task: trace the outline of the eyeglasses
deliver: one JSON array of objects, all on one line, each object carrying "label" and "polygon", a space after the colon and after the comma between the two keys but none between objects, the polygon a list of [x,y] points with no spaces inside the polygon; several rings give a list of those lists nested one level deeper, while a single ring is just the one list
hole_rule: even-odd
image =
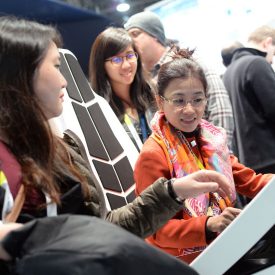
[{"label": "eyeglasses", "polygon": [[132,63],[136,62],[138,58],[138,54],[135,52],[131,52],[129,53],[124,56],[114,56],[105,60],[105,61],[109,61],[114,65],[118,66],[122,65],[122,64],[124,61],[125,58],[128,62]]},{"label": "eyeglasses", "polygon": [[186,107],[188,103],[190,103],[192,107],[197,108],[201,107],[207,101],[205,97],[200,97],[190,100],[186,100],[180,97],[176,98],[173,98],[169,99],[162,96],[160,96],[162,99],[166,101],[174,107],[177,108],[184,108]]}]

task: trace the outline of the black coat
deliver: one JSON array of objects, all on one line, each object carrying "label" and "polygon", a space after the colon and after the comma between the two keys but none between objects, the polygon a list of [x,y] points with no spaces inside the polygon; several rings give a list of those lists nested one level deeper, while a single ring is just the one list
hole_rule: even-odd
[{"label": "black coat", "polygon": [[240,162],[258,172],[266,172],[271,171],[275,172],[275,75],[271,66],[265,58],[266,53],[250,48],[242,48],[235,51],[232,62],[225,73],[223,78],[225,86],[229,93],[232,104],[235,124],[234,143],[233,151],[238,157]]},{"label": "black coat", "polygon": [[[9,234],[4,240],[3,244],[6,249],[13,257],[17,259],[16,263],[12,268],[11,274],[24,275],[93,275],[121,275],[125,274],[138,275],[166,274],[181,275],[190,275],[199,274],[190,267],[173,257],[147,244],[141,239],[116,226],[96,217],[92,217],[73,215],[63,215],[56,217],[38,219],[28,223],[22,228]],[[1,275],[5,274],[2,270]]]}]

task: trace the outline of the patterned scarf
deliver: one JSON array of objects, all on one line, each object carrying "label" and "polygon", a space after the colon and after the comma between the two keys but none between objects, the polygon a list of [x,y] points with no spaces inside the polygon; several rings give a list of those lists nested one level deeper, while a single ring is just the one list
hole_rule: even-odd
[{"label": "patterned scarf", "polygon": [[[202,161],[202,164],[200,161],[192,151],[191,147],[181,131],[177,130],[167,122],[163,112],[157,112],[154,117],[151,123],[152,130],[153,132],[152,137],[162,148],[166,156],[170,171],[171,177],[179,178],[187,175],[204,168],[208,170],[214,170],[223,174],[228,178],[232,186],[232,190],[235,190],[232,172],[232,169],[229,157],[229,151],[226,142],[225,131],[202,119],[198,127],[199,133],[197,140]],[[183,218],[188,219],[190,218],[204,215],[211,216],[219,215],[225,207],[232,205],[229,198],[222,198],[217,192],[212,192],[197,196],[196,198],[192,198],[186,199],[183,211]],[[182,252],[186,254],[202,251],[204,247],[195,247]],[[234,194],[233,202],[235,199],[236,194]]]}]

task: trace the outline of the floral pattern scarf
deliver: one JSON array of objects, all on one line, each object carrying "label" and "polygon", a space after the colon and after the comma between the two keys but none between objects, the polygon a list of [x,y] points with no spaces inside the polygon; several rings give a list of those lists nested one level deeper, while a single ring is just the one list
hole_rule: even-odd
[{"label": "floral pattern scarf", "polygon": [[[192,148],[188,144],[186,138],[182,137],[183,133],[169,124],[165,118],[164,113],[159,111],[155,115],[151,123],[152,131],[153,132],[152,136],[157,143],[161,146],[166,156],[171,176],[178,178],[185,176],[201,169],[202,165],[193,152],[191,152]],[[204,169],[214,170],[223,174],[228,178],[232,186],[232,190],[235,190],[228,148],[226,144],[226,140],[225,131],[221,128],[216,127],[210,123],[202,119],[198,127],[199,133],[197,140],[201,158],[203,162]],[[183,211],[183,218],[187,219],[190,218],[204,215],[211,216],[219,215],[226,206],[230,206],[235,199],[236,193],[234,192],[231,203],[229,198],[222,198],[217,192],[212,192],[197,196],[196,198],[190,198],[185,200]],[[198,248],[195,247],[190,249],[186,249],[186,253],[188,254],[200,251],[204,249],[204,247]]]}]

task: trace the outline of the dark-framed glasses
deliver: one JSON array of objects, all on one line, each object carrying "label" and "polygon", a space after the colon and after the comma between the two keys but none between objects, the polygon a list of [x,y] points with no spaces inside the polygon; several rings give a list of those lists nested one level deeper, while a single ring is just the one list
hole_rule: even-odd
[{"label": "dark-framed glasses", "polygon": [[136,62],[138,58],[138,54],[135,52],[130,52],[128,53],[124,56],[114,56],[110,58],[106,59],[106,61],[109,61],[114,65],[120,66],[124,61],[125,58],[128,62],[132,63],[135,62]]},{"label": "dark-framed glasses", "polygon": [[203,96],[197,97],[191,100],[185,100],[184,98],[180,97],[170,98],[166,98],[162,96],[160,96],[162,99],[166,101],[174,107],[177,108],[185,108],[189,103],[192,107],[197,108],[202,107],[206,102],[207,101],[206,97]]}]

